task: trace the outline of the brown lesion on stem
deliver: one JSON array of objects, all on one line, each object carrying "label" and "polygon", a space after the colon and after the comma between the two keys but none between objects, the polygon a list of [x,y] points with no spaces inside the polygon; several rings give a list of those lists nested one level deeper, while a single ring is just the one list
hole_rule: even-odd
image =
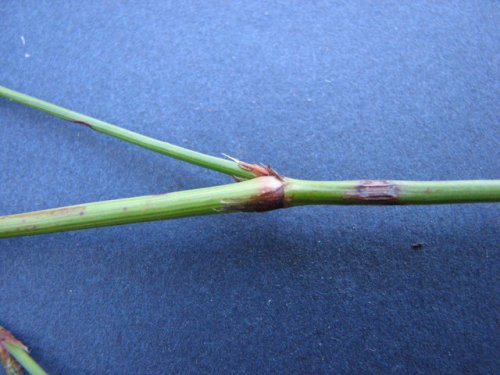
[{"label": "brown lesion on stem", "polygon": [[0,325],[0,359],[5,370],[8,375],[22,375],[22,370],[19,364],[9,353],[6,345],[10,344],[19,348],[25,351],[25,352],[29,352],[29,350],[22,342],[17,339],[7,330]]},{"label": "brown lesion on stem", "polygon": [[344,197],[346,201],[359,204],[385,204],[389,205],[402,204],[400,198],[401,186],[390,181],[382,180],[366,180],[357,185],[350,191],[345,194]]},{"label": "brown lesion on stem", "polygon": [[93,129],[92,125],[89,124],[83,121],[73,120],[71,120],[71,122],[87,127],[93,130]]},{"label": "brown lesion on stem", "polygon": [[288,200],[285,195],[285,189],[287,182],[283,177],[278,178],[274,176],[267,176],[261,179],[262,185],[259,193],[243,201],[233,202],[225,202],[223,211],[257,212],[263,212],[288,207]]}]

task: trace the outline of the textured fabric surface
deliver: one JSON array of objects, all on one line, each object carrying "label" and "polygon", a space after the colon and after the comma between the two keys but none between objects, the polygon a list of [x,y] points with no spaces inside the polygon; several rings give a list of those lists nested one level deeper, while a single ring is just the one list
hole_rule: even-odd
[{"label": "textured fabric surface", "polygon": [[[32,237],[0,240],[0,322],[32,348],[34,357],[50,372],[59,374],[262,373],[492,373],[499,368],[498,204],[406,207],[305,207],[260,214],[237,214],[130,225]],[[500,55],[500,4],[493,1],[282,2],[182,1],[5,1],[0,2],[0,84],[160,139],[215,155],[225,152],[246,161],[269,163],[283,175],[312,179],[499,179]],[[0,215],[73,204],[228,183],[228,177],[155,154],[5,100],[0,100]],[[411,249],[415,242],[423,242],[423,249]]]}]

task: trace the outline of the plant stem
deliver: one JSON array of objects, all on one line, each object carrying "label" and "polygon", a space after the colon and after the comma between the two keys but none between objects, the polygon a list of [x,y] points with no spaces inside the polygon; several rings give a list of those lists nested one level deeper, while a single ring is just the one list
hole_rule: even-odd
[{"label": "plant stem", "polygon": [[92,203],[14,215],[0,216],[0,238],[38,234],[122,224],[239,211],[265,211],[289,206],[323,204],[426,204],[488,202],[500,202],[500,180],[450,181],[392,181],[378,180],[356,181],[310,181],[282,178],[270,168],[210,156],[141,135],[93,118],[0,86],[0,96],[30,106],[66,120],[87,126],[97,131],[187,162],[249,180],[240,183],[153,196],[147,196]]},{"label": "plant stem", "polygon": [[62,119],[86,126],[94,130],[128,142],[165,155],[206,168],[246,179],[257,177],[254,172],[240,166],[238,162],[208,155],[142,135],[105,122],[50,103],[21,93],[2,86],[0,86],[0,97],[4,97],[8,99],[46,112]]},{"label": "plant stem", "polygon": [[47,375],[47,373],[31,358],[27,352],[17,346],[10,343],[6,343],[6,347],[8,351],[16,360],[18,362],[22,365],[24,369],[32,375]]},{"label": "plant stem", "polygon": [[308,181],[267,176],[227,185],[164,194],[97,202],[48,210],[0,217],[0,238],[31,235],[148,221],[161,220],[238,211],[262,211],[300,205],[337,204],[343,205],[372,204],[384,205],[391,204],[426,204],[500,202],[500,180],[442,181],[384,181],[380,180],[358,181]]},{"label": "plant stem", "polygon": [[286,189],[286,195],[292,206],[299,205],[322,204],[344,204],[348,205],[357,204],[394,205],[417,204],[475,203],[486,202],[500,202],[500,180],[468,180],[446,181],[395,181],[377,180],[355,181],[311,181],[290,179]]},{"label": "plant stem", "polygon": [[98,202],[24,214],[12,215],[0,217],[0,238],[55,232],[147,221],[160,220],[219,213],[225,211],[229,205],[244,201],[260,193],[266,183],[274,184],[274,177],[262,177],[234,184],[163,194]]}]

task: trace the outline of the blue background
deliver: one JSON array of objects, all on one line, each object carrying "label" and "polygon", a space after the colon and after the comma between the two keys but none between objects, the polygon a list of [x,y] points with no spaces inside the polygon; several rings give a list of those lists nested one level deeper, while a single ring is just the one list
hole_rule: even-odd
[{"label": "blue background", "polygon": [[[33,349],[33,356],[51,373],[67,374],[252,373],[492,373],[499,369],[499,212],[496,204],[408,207],[305,207],[260,214],[238,214],[185,219],[5,240],[0,241],[0,321]],[[315,179],[499,179],[500,4],[493,1],[393,1],[375,2],[285,1],[279,2],[185,1],[157,2],[65,1],[2,1],[0,5],[0,84],[142,133],[211,154],[227,153],[246,161],[268,163],[286,176]],[[0,99],[0,214],[7,214],[81,203],[229,183],[229,178],[136,147]],[[422,250],[411,249],[415,242],[424,242]]]}]

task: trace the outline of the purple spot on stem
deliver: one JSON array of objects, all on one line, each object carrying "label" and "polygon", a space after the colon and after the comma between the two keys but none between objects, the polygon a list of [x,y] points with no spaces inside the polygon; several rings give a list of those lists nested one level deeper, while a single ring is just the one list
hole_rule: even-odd
[{"label": "purple spot on stem", "polygon": [[85,126],[91,129],[93,129],[93,127],[89,124],[85,122],[81,121],[72,121],[72,122],[80,125]]}]

